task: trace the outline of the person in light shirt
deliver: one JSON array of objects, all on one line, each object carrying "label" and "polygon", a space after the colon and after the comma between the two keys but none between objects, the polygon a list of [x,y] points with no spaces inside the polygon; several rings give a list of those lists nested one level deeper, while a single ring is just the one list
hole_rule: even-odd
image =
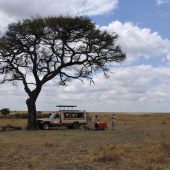
[{"label": "person in light shirt", "polygon": [[112,117],[112,130],[115,129],[116,121],[116,117],[115,113],[113,113],[111,119]]},{"label": "person in light shirt", "polygon": [[96,126],[98,122],[98,116],[96,114],[92,120],[92,131],[96,129]]}]

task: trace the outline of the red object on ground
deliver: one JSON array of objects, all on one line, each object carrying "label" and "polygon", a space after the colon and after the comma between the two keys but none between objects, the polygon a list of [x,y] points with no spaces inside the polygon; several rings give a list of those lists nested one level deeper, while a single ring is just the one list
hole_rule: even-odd
[{"label": "red object on ground", "polygon": [[97,125],[97,129],[99,130],[103,130],[107,128],[107,123],[103,122],[99,122]]}]

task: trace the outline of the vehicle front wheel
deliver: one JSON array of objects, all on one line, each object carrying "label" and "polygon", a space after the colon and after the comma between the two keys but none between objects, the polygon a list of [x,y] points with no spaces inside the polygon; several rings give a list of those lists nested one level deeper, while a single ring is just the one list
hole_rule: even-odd
[{"label": "vehicle front wheel", "polygon": [[39,129],[43,129],[42,125],[38,125]]},{"label": "vehicle front wheel", "polygon": [[43,125],[43,129],[46,130],[50,129],[49,128],[49,124],[48,123],[44,123]]}]

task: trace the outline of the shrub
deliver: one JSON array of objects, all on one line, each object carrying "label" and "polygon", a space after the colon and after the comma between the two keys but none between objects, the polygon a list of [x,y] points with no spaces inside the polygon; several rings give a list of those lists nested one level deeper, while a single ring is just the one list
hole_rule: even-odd
[{"label": "shrub", "polygon": [[42,113],[43,112],[39,111],[38,110],[37,115],[38,118],[41,117]]},{"label": "shrub", "polygon": [[10,113],[10,109],[9,108],[5,108],[0,110],[2,115],[9,115]]}]

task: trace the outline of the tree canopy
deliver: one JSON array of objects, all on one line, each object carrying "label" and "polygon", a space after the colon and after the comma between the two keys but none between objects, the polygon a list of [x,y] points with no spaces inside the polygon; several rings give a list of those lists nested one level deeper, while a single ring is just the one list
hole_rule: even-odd
[{"label": "tree canopy", "polygon": [[119,46],[115,42],[119,36],[116,33],[111,35],[106,32],[96,28],[95,24],[87,17],[79,17],[61,16],[59,17],[33,18],[10,24],[6,33],[0,39],[0,65],[1,83],[20,81],[23,83],[25,90],[29,97],[26,101],[28,108],[29,117],[28,120],[28,129],[36,129],[36,108],[35,104],[38,96],[41,91],[43,85],[49,81],[55,78],[59,85],[65,85],[73,79],[81,79],[86,78],[93,81],[93,73],[98,70],[105,72],[109,71],[108,63],[115,62],[120,62],[124,61],[126,57]]}]

